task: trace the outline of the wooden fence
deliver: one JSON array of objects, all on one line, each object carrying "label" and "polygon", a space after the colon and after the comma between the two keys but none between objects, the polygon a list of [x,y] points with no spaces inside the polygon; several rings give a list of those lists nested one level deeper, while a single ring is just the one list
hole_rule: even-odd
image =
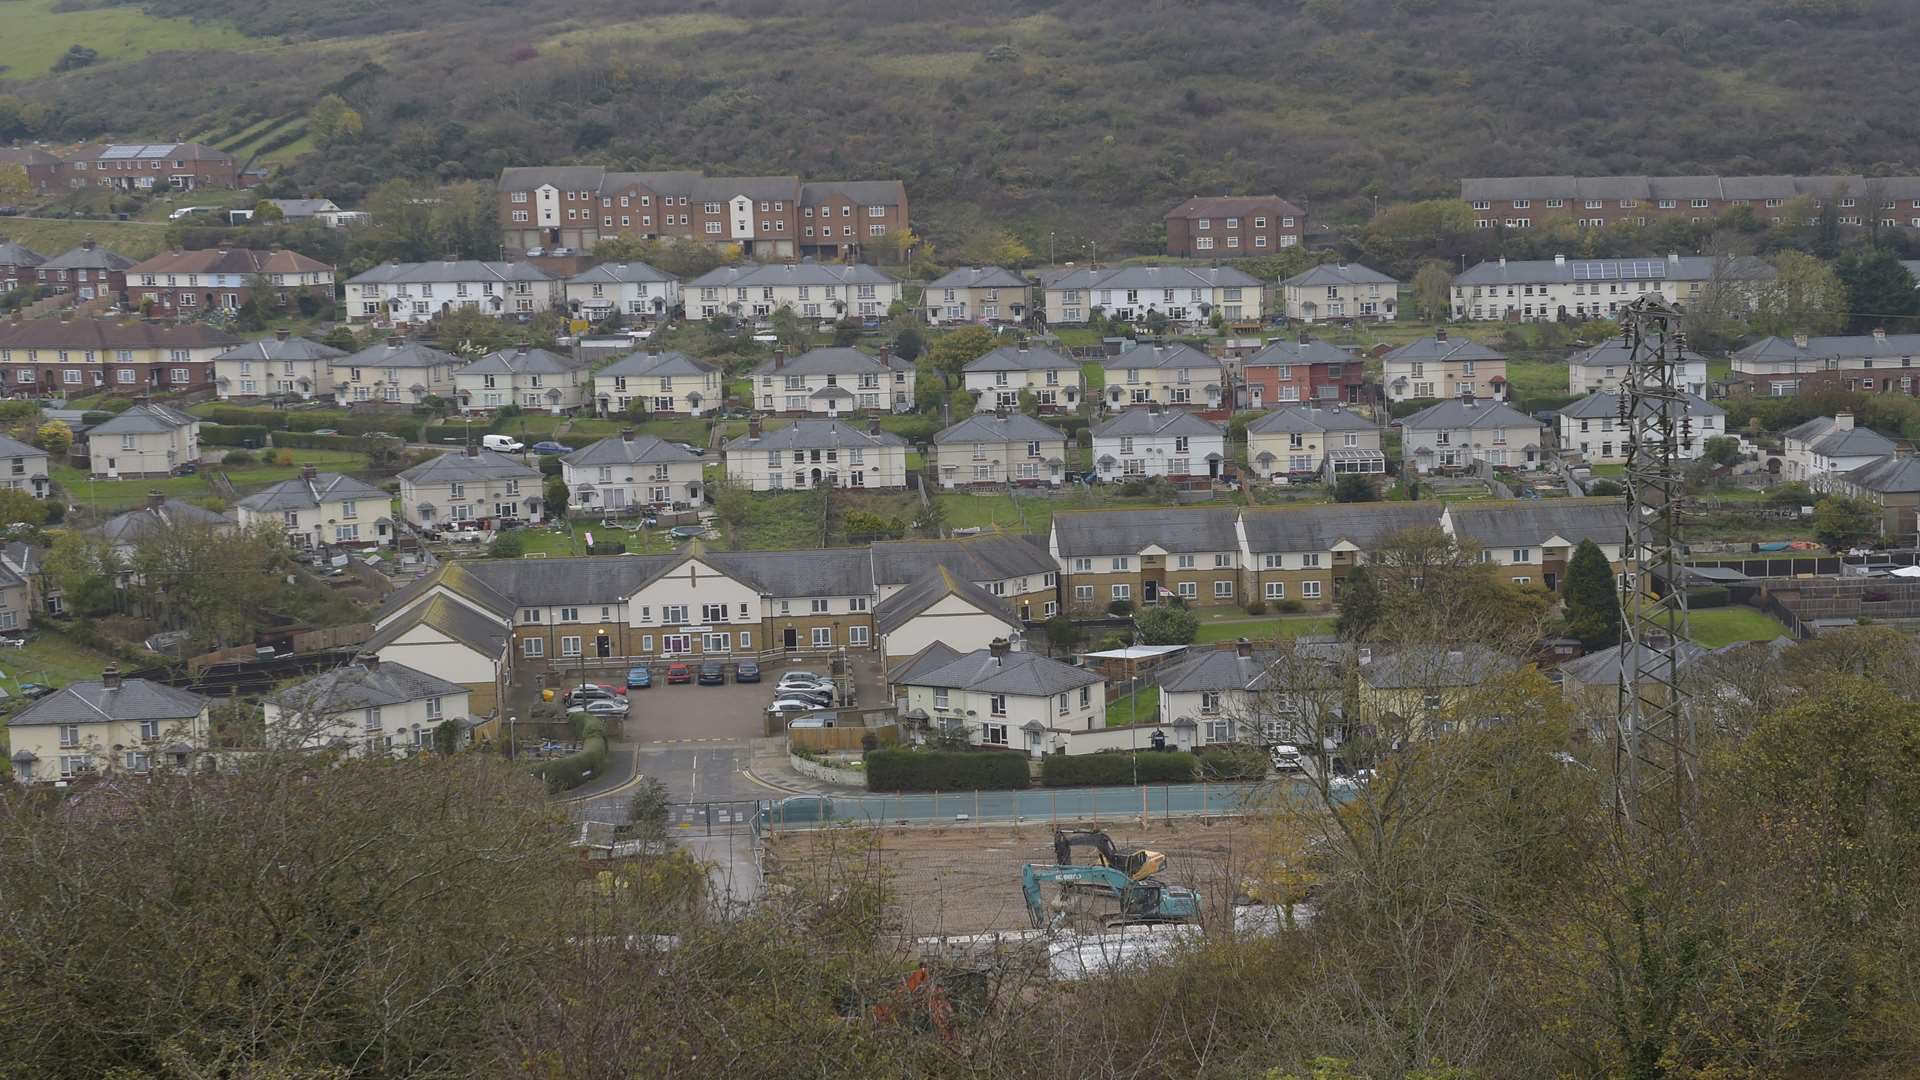
[{"label": "wooden fence", "polygon": [[897,745],[901,739],[897,723],[870,727],[848,727],[791,729],[787,732],[790,747],[807,749],[820,752],[862,750],[864,738],[871,734],[882,747]]}]

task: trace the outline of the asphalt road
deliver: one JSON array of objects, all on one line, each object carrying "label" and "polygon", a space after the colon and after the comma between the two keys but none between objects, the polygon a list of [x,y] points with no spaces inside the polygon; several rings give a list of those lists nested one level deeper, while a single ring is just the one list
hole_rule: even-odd
[{"label": "asphalt road", "polygon": [[778,828],[812,829],[843,821],[879,824],[966,821],[1006,821],[1113,820],[1146,816],[1187,816],[1208,813],[1238,813],[1254,802],[1284,790],[1272,784],[1196,784],[901,795],[795,796],[774,800],[772,824]]}]

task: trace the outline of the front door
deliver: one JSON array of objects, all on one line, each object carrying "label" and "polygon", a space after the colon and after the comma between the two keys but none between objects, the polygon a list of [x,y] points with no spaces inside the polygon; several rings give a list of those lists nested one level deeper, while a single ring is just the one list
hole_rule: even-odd
[{"label": "front door", "polygon": [[784,630],[783,646],[786,651],[795,651],[797,648],[797,628],[789,626]]},{"label": "front door", "polygon": [[597,649],[597,655],[601,658],[606,658],[611,656],[611,639],[607,634],[596,635]]},{"label": "front door", "polygon": [[1557,592],[1557,574],[1553,572],[1546,572],[1543,576],[1544,583],[1546,588],[1549,592]]},{"label": "front door", "polygon": [[1149,604],[1157,602],[1159,589],[1157,581],[1149,579],[1144,582],[1143,587],[1143,602]]}]

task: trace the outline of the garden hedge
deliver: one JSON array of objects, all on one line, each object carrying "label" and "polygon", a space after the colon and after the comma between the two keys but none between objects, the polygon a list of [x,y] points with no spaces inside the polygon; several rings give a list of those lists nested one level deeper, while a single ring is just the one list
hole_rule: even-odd
[{"label": "garden hedge", "polygon": [[1211,781],[1251,781],[1265,778],[1270,764],[1269,756],[1258,747],[1244,744],[1220,744],[1200,748],[1195,753],[1200,769],[1201,779]]},{"label": "garden hedge", "polygon": [[203,445],[259,448],[266,446],[269,429],[254,425],[227,425],[202,423],[199,430],[199,440]]},{"label": "garden hedge", "polygon": [[996,790],[1027,788],[1030,784],[1027,757],[1016,752],[980,751],[936,751],[909,749],[882,749],[865,754],[868,790],[885,792]]},{"label": "garden hedge", "polygon": [[307,449],[332,449],[352,451],[361,451],[365,449],[363,442],[359,437],[343,435],[321,436],[303,432],[282,431],[272,433],[275,447]]},{"label": "garden hedge", "polygon": [[543,762],[530,770],[535,777],[543,780],[550,792],[570,790],[601,774],[605,768],[608,757],[608,748],[603,719],[592,714],[572,714],[585,718],[575,725],[582,742],[582,750],[558,759]]},{"label": "garden hedge", "polygon": [[1730,603],[1730,596],[1728,588],[1724,586],[1710,586],[1708,587],[1694,587],[1686,589],[1686,602],[1689,610],[1697,610],[1724,607]]},{"label": "garden hedge", "polygon": [[1136,782],[1135,758],[1137,758],[1137,782],[1142,784],[1157,783],[1190,783],[1196,779],[1198,761],[1192,753],[1181,751],[1161,751],[1143,750],[1137,753],[1123,750],[1087,755],[1050,755],[1043,759],[1042,784],[1047,787],[1092,786],[1127,786]]}]

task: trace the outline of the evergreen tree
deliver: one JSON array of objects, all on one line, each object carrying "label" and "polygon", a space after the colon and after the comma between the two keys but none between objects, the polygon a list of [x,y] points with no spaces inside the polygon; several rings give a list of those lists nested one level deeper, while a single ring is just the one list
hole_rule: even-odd
[{"label": "evergreen tree", "polygon": [[1590,539],[1579,544],[1568,566],[1564,588],[1565,611],[1569,635],[1579,639],[1587,651],[1606,648],[1619,643],[1622,619],[1613,570],[1601,549]]},{"label": "evergreen tree", "polygon": [[1920,312],[1920,293],[1916,293],[1914,277],[1907,270],[1893,251],[1881,248],[1857,248],[1844,253],[1834,264],[1834,273],[1845,287],[1850,328],[1855,334],[1881,328],[1891,333],[1909,331]]},{"label": "evergreen tree", "polygon": [[1352,641],[1363,640],[1371,633],[1383,616],[1384,611],[1382,594],[1365,565],[1359,565],[1346,578],[1335,626],[1336,632],[1343,640]]}]

